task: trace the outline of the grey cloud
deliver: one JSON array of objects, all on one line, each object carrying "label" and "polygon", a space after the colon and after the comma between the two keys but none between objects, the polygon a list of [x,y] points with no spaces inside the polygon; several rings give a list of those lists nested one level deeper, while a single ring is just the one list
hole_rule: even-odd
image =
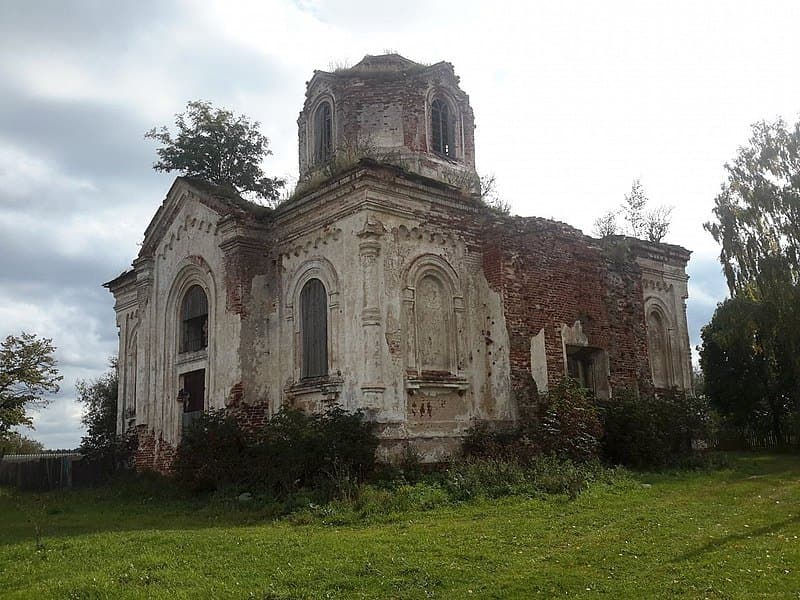
[{"label": "grey cloud", "polygon": [[[42,282],[46,284],[50,290],[89,290],[114,277],[119,268],[120,262],[113,253],[105,251],[96,251],[89,254],[78,256],[59,255],[47,241],[28,236],[26,231],[10,231],[0,223],[0,255],[3,259],[0,269],[0,283],[5,287],[13,284]],[[127,262],[135,257],[131,256]]]},{"label": "grey cloud", "polygon": [[720,264],[714,258],[697,256],[690,261],[688,268],[690,279],[690,296],[687,302],[687,316],[691,347],[695,348],[700,342],[700,329],[708,323],[713,315],[717,303],[727,296],[727,288]]},{"label": "grey cloud", "polygon": [[35,420],[34,429],[20,429],[21,433],[43,443],[47,449],[75,449],[80,443],[80,439],[85,432],[80,422],[81,406],[75,399],[75,391],[73,386],[69,386],[69,395],[56,398],[44,409],[33,411]]},{"label": "grey cloud", "polygon": [[[293,88],[290,82],[296,80],[302,83],[304,74],[299,74],[268,57],[241,46],[207,44],[202,47],[194,47],[178,55],[172,57],[172,61],[182,63],[179,78],[181,86],[191,93],[215,95],[209,100],[225,100],[234,97],[238,92],[261,93],[269,92],[272,99],[285,95],[297,95],[301,87]],[[177,113],[183,107],[176,107]]]},{"label": "grey cloud", "polygon": [[30,39],[39,44],[46,39],[46,47],[65,47],[73,51],[88,47],[93,50],[101,48],[110,49],[124,47],[126,40],[143,31],[149,30],[180,16],[178,3],[167,0],[146,0],[111,2],[104,0],[34,0],[5,0],[0,7],[0,40],[5,40],[5,44],[12,48],[26,47],[20,43]]},{"label": "grey cloud", "polygon": [[[3,99],[3,109],[0,113],[0,133],[2,137],[36,157],[44,157],[56,163],[69,175],[88,178],[95,182],[119,179],[142,179],[147,176],[156,157],[154,143],[144,139],[144,133],[155,125],[171,125],[173,114],[183,110],[185,104],[177,105],[164,122],[154,123],[146,120],[133,110],[133,106],[112,105],[102,102],[67,100],[38,97],[29,91],[13,87],[10,80],[0,81],[0,95]],[[245,48],[209,45],[205,47],[193,48],[171,57],[166,50],[164,59],[175,65],[177,86],[185,91],[186,101],[193,99],[209,99],[219,106],[226,106],[239,93],[262,94],[268,91],[275,97],[280,97],[286,80],[296,78],[288,70]],[[269,124],[265,123],[265,132],[269,135]],[[142,90],[143,96],[150,92]]]},{"label": "grey cloud", "polygon": [[148,171],[152,164],[154,155],[153,148],[142,139],[149,125],[123,108],[96,103],[44,99],[0,84],[0,93],[3,97],[3,109],[0,113],[0,136],[34,156],[44,157],[57,164],[67,174],[103,181],[118,178],[135,178]]}]

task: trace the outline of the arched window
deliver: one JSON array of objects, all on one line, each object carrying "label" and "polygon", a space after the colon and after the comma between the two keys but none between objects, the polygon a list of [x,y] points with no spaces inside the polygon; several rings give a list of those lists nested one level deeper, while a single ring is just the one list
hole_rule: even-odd
[{"label": "arched window", "polygon": [[328,306],[325,287],[319,279],[313,278],[305,283],[300,294],[301,366],[301,378],[314,378],[328,375],[328,363],[327,314]]},{"label": "arched window", "polygon": [[431,120],[432,148],[433,152],[450,157],[455,157],[454,136],[454,120],[448,103],[440,99],[435,99],[431,105]]},{"label": "arched window", "polygon": [[652,310],[648,316],[647,323],[648,343],[653,382],[653,385],[658,388],[667,388],[671,385],[669,373],[667,339],[664,321],[658,311]]},{"label": "arched window", "polygon": [[206,294],[202,287],[198,285],[194,285],[187,290],[183,299],[181,310],[182,325],[181,330],[181,352],[193,352],[206,348],[208,344],[208,302]]},{"label": "arched window", "polygon": [[416,318],[420,371],[437,371],[446,372],[450,371],[451,365],[450,355],[451,351],[450,320],[450,309],[444,286],[438,278],[430,274],[426,274],[419,281],[417,285]]},{"label": "arched window", "polygon": [[314,156],[316,164],[321,164],[328,161],[331,157],[333,148],[332,133],[332,112],[330,102],[322,102],[317,108],[314,115]]}]

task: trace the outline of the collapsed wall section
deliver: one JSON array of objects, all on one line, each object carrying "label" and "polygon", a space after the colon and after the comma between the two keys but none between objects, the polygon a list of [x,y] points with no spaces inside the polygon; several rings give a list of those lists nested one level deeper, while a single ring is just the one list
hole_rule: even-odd
[{"label": "collapsed wall section", "polygon": [[483,269],[490,286],[501,293],[510,342],[511,383],[513,392],[522,393],[535,381],[540,391],[544,391],[580,366],[580,361],[594,360],[595,380],[605,374],[606,382],[595,382],[601,395],[610,395],[614,387],[648,381],[650,377],[640,269],[633,255],[624,245],[608,246],[567,225],[546,219],[496,216],[483,227]]}]

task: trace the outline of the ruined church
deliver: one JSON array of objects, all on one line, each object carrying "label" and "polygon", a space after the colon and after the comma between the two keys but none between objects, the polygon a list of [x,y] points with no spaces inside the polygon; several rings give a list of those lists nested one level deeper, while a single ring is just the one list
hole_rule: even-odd
[{"label": "ruined church", "polygon": [[105,285],[114,296],[119,339],[118,431],[138,432],[137,468],[168,470],[185,426],[204,411],[225,408],[255,428],[286,404],[314,411],[333,401],[348,410],[360,409],[376,424],[385,454],[410,444],[431,461],[447,456],[474,420],[514,421],[521,393],[545,392],[563,377],[574,376],[601,398],[613,398],[616,388],[644,382],[657,388],[691,389],[690,351],[685,308],[689,251],[679,246],[621,237],[595,239],[566,224],[540,218],[508,216],[484,206],[476,189],[474,114],[451,64],[420,65],[397,55],[368,56],[351,68],[313,74],[298,121],[300,183],[293,197],[273,210],[247,202],[225,188],[179,176],[147,228],[133,267]]}]

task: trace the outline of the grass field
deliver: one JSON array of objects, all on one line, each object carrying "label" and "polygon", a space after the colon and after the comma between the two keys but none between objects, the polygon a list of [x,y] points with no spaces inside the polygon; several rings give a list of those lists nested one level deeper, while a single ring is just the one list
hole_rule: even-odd
[{"label": "grass field", "polygon": [[[755,455],[733,458],[731,467],[720,471],[624,475],[612,484],[595,484],[575,500],[559,497],[536,499],[517,497],[444,506],[425,511],[411,511],[349,525],[333,524],[318,516],[301,525],[299,519],[269,520],[263,507],[240,508],[232,504],[133,497],[114,488],[38,495],[0,491],[0,597],[5,598],[496,598],[573,597],[800,598],[800,457]],[[42,530],[38,549],[34,525]]]}]

